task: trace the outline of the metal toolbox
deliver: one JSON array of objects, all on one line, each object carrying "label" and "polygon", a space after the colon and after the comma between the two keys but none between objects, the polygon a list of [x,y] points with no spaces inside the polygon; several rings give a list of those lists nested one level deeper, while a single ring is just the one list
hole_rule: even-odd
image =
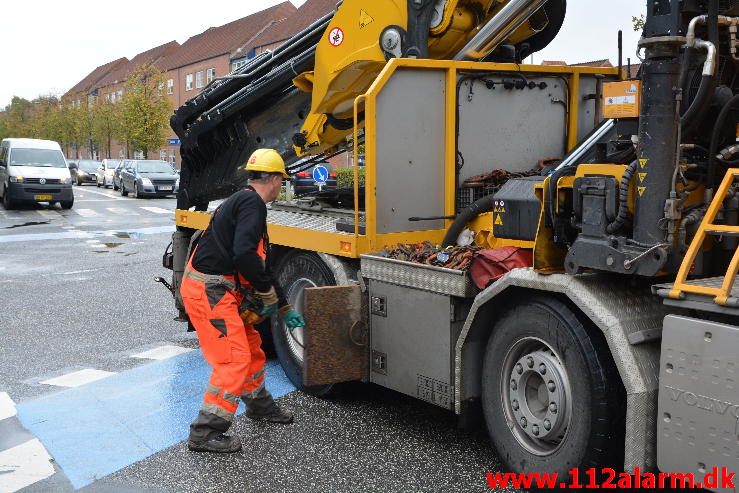
[{"label": "metal toolbox", "polygon": [[387,258],[374,254],[361,255],[361,273],[364,278],[417,289],[434,293],[464,298],[473,298],[476,294],[475,288],[466,272]]},{"label": "metal toolbox", "polygon": [[453,409],[453,383],[452,347],[461,330],[472,303],[474,289],[465,272],[386,258],[375,255],[361,255],[362,278],[367,279],[370,316],[370,381],[383,386],[423,400],[446,409]]}]

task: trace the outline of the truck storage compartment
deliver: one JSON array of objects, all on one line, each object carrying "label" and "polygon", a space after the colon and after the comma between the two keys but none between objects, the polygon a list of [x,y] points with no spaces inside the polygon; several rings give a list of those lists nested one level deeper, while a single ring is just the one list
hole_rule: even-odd
[{"label": "truck storage compartment", "polygon": [[454,409],[453,388],[453,348],[470,308],[475,291],[465,272],[419,264],[371,255],[362,255],[361,260],[361,274],[368,281],[370,320],[370,381],[447,409]]}]

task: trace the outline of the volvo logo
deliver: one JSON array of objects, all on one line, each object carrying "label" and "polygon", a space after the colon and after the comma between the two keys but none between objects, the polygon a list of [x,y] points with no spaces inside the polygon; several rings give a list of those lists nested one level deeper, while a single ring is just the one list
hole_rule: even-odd
[{"label": "volvo logo", "polygon": [[39,181],[40,184],[42,185],[46,184],[46,180],[45,178],[41,178]]}]

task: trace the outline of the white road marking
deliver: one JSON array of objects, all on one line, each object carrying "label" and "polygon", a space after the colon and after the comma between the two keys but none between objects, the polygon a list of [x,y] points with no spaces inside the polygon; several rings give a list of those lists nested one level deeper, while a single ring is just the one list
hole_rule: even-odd
[{"label": "white road marking", "polygon": [[99,213],[91,209],[74,209],[75,212],[80,215],[84,217],[95,217],[100,215]]},{"label": "white road marking", "polygon": [[61,217],[58,211],[52,210],[37,210],[36,212],[42,216],[46,218],[52,218],[52,219]]},{"label": "white road marking", "polygon": [[123,208],[107,208],[108,211],[118,214],[121,214],[135,216],[141,215],[139,213],[132,210],[127,209]]},{"label": "white road marking", "polygon": [[117,197],[113,195],[110,195],[114,192],[106,193],[101,191],[85,189],[84,191],[80,190],[78,191],[83,195],[86,193],[91,193],[101,195],[106,197],[112,200],[126,200],[121,197]]},{"label": "white road marking", "polygon": [[162,360],[188,352],[193,351],[193,349],[177,346],[167,345],[148,350],[138,354],[132,355],[133,358],[145,359]]},{"label": "white road marking", "polygon": [[50,385],[65,387],[76,387],[95,381],[114,375],[117,373],[88,368],[57,377],[42,381],[39,383]]},{"label": "white road marking", "polygon": [[16,409],[14,403],[7,393],[3,392],[0,392],[0,421],[12,417],[16,415]]},{"label": "white road marking", "polygon": [[86,243],[91,244],[97,244],[101,243],[100,241],[96,239],[91,239],[93,240],[86,240]]},{"label": "white road marking", "polygon": [[140,208],[148,211],[151,212],[159,214],[172,214],[175,212],[173,211],[158,207],[140,207]]},{"label": "white road marking", "polygon": [[4,451],[0,452],[0,493],[12,493],[47,478],[55,473],[49,454],[38,439],[33,439],[27,442]]}]

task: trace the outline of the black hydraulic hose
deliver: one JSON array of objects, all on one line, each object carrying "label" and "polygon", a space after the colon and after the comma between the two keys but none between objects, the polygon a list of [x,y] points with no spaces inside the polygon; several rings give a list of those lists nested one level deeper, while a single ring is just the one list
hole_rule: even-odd
[{"label": "black hydraulic hose", "polygon": [[724,128],[724,124],[732,110],[739,102],[739,95],[734,95],[723,107],[716,120],[711,137],[711,141],[709,149],[709,161],[707,173],[707,180],[706,189],[713,190],[715,183],[715,176],[718,160],[717,156],[719,146],[721,142],[721,135]]},{"label": "black hydraulic hose", "polygon": [[[701,122],[709,107],[709,103],[715,92],[718,82],[718,78],[715,73],[712,75],[703,75],[701,81],[698,93],[690,106],[681,119],[682,134],[687,135],[691,133],[696,125]],[[709,41],[715,45],[717,51],[719,46],[719,26],[718,22],[719,0],[710,0],[709,7],[709,12],[707,20],[708,27]],[[683,70],[688,71],[689,67],[683,66]],[[684,96],[685,94],[685,86],[682,86]]]},{"label": "black hydraulic hose", "polygon": [[696,49],[692,47],[686,47],[683,56],[681,67],[679,87],[682,88],[684,99],[686,94],[687,95],[689,87],[688,87],[690,71],[690,67],[694,58],[696,51]]},{"label": "black hydraulic hose", "polygon": [[557,170],[556,170],[549,176],[548,187],[545,198],[545,209],[551,223],[552,229],[556,231],[557,220],[556,213],[556,208],[557,186],[559,179],[566,176],[574,176],[577,170],[577,166],[567,166]]},{"label": "black hydraulic hose", "polygon": [[442,247],[445,248],[452,246],[456,246],[458,238],[469,222],[473,220],[476,216],[494,210],[494,195],[488,195],[474,202],[460,213],[449,228],[442,242]]},{"label": "black hydraulic hose", "polygon": [[628,208],[628,193],[631,180],[637,168],[638,161],[634,161],[629,166],[624,173],[621,180],[619,196],[619,210],[617,216],[614,221],[607,226],[606,230],[608,234],[613,234],[623,227],[627,220]]},{"label": "black hydraulic hose", "polygon": [[717,84],[717,76],[703,75],[697,95],[688,109],[683,115],[681,119],[682,132],[686,135],[692,131],[696,124],[700,122],[709,106],[709,102],[715,91]]}]

